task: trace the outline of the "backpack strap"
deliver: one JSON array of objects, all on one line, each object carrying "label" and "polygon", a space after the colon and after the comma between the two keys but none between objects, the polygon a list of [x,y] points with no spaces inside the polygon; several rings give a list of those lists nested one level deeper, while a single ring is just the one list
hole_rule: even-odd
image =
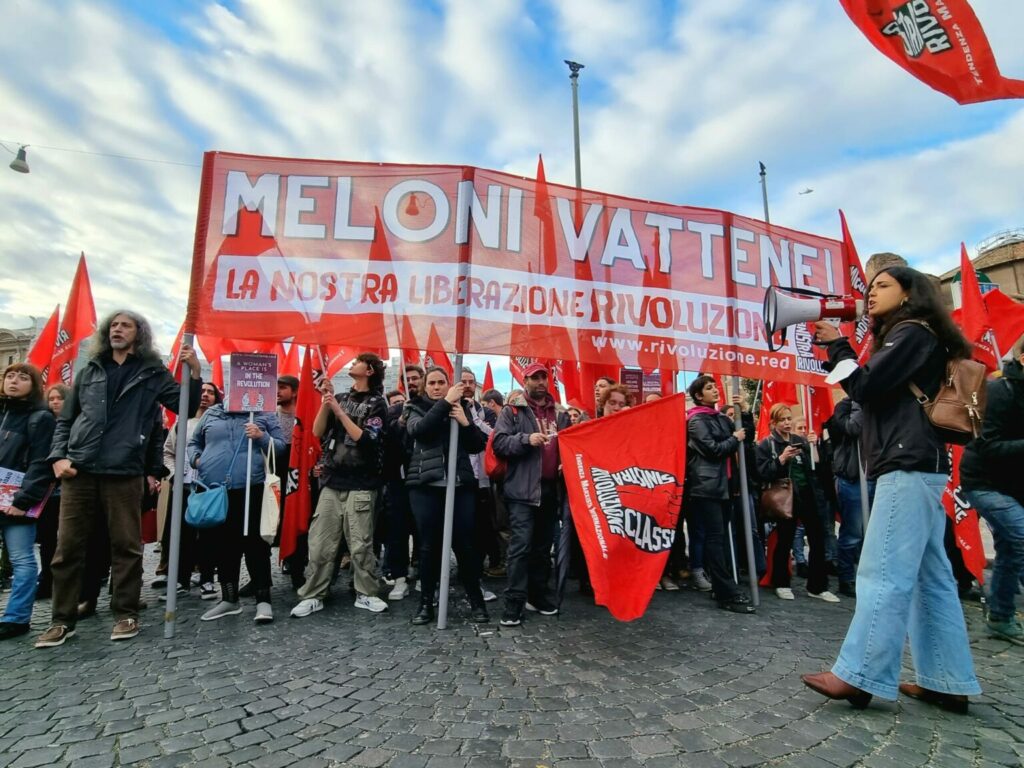
[{"label": "backpack strap", "polygon": [[[908,381],[908,388],[914,396],[918,403],[924,406],[931,404],[931,399],[912,381]],[[908,319],[895,324],[890,331],[890,333],[899,326],[905,324],[913,324],[924,328],[935,337],[938,338],[936,333],[926,321],[915,319]]]},{"label": "backpack strap", "polygon": [[229,463],[224,485],[226,487],[230,485],[231,475],[231,470],[238,455],[241,446],[245,441],[246,438],[243,431],[242,437],[237,445],[230,462]]}]

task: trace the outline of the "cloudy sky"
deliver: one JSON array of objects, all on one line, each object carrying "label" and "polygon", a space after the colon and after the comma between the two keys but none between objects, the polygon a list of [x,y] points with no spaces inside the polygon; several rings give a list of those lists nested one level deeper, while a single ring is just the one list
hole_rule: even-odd
[{"label": "cloudy sky", "polygon": [[[837,207],[845,209],[861,253],[895,250],[926,271],[941,272],[956,265],[960,240],[971,246],[996,231],[1024,226],[1024,104],[1009,101],[963,107],[922,85],[877,53],[833,0],[537,0],[213,1],[89,2],[6,0],[0,51],[0,139],[9,151],[27,143],[31,174],[0,173],[0,326],[21,325],[64,302],[79,251],[86,252],[99,312],[129,305],[153,317],[166,349],[184,311],[202,152],[209,149],[284,156],[396,162],[468,164],[531,176],[542,152],[550,181],[573,183],[571,96],[565,58],[585,63],[580,82],[583,186],[626,196],[762,215],[757,162],[767,163],[772,222],[837,238]],[[1004,74],[1024,78],[1024,4],[1016,0],[973,0]],[[160,161],[112,158],[94,152]]]}]

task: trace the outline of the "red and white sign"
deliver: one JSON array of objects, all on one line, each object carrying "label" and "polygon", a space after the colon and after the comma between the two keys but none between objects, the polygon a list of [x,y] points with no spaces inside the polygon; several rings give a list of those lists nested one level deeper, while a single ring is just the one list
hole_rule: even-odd
[{"label": "red and white sign", "polygon": [[673,543],[682,500],[686,444],[685,395],[680,394],[581,424],[559,433],[558,442],[572,516],[587,563],[596,603],[607,607],[614,617],[627,622],[643,615],[660,578]]},{"label": "red and white sign", "polygon": [[839,241],[777,227],[722,211],[666,205],[576,189],[472,167],[391,165],[257,157],[213,152],[205,155],[189,311],[197,332],[227,338],[283,339],[303,344],[342,343],[360,349],[399,348],[401,325],[385,315],[407,317],[415,338],[426,339],[433,325],[448,352],[536,357],[667,370],[704,370],[804,383],[821,380],[821,357],[799,332],[780,353],[768,352],[760,311],[765,287],[774,284],[848,295],[849,275]]}]

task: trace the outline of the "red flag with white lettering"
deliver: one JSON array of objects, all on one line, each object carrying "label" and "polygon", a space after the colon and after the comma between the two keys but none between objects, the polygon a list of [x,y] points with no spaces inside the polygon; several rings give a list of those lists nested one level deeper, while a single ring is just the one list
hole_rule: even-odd
[{"label": "red flag with white lettering", "polygon": [[972,358],[985,365],[989,372],[1000,369],[1000,355],[996,347],[996,340],[989,317],[988,310],[981,293],[976,273],[968,255],[964,244],[961,243],[961,292],[962,300],[960,320],[962,329],[967,340],[973,345]]},{"label": "red flag with white lettering", "polygon": [[661,576],[673,542],[682,499],[686,444],[685,396],[681,394],[622,411],[613,416],[585,422],[560,433],[557,437],[572,515],[586,559],[597,605],[605,605],[614,617],[627,622],[643,615]]},{"label": "red flag with white lettering", "polygon": [[63,383],[67,386],[71,384],[75,360],[81,343],[89,337],[96,329],[97,318],[84,253],[81,253],[62,321],[58,333],[47,380],[47,384]]},{"label": "red flag with white lettering", "polygon": [[1024,97],[1024,81],[1003,77],[982,26],[966,0],[839,0],[854,23],[878,50],[922,82],[962,104],[966,104],[999,99]]},{"label": "red flag with white lettering", "polygon": [[43,382],[47,382],[49,371],[55,348],[59,324],[59,305],[57,305],[28,354],[27,361],[41,372]]},{"label": "red flag with white lettering", "polygon": [[[845,263],[849,273],[849,283],[851,287],[851,293],[854,297],[863,301],[866,309],[868,288],[865,273],[857,250],[849,230],[844,212],[839,210],[842,233],[842,249]],[[861,318],[848,326],[844,327],[844,335],[848,336],[851,345],[857,354],[859,363],[863,364],[869,356],[873,342],[873,335],[871,331],[871,320],[865,309]]]},{"label": "red flag with white lettering", "polygon": [[960,464],[965,447],[953,445],[947,447],[951,468],[949,480],[943,495],[943,505],[947,514],[954,523],[954,536],[963,558],[964,564],[980,583],[984,583],[984,571],[986,559],[982,541],[977,512],[964,497],[960,481]]},{"label": "red flag with white lettering", "polygon": [[307,346],[303,360],[296,406],[296,420],[292,436],[279,555],[282,561],[294,553],[298,536],[308,532],[312,511],[310,475],[320,456],[321,450],[320,442],[311,431],[322,400],[320,393],[315,388],[311,347]]}]

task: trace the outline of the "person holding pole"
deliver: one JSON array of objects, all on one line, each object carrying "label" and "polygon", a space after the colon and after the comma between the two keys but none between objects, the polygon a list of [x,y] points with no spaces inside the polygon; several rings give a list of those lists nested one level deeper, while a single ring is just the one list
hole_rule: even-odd
[{"label": "person holding pole", "polygon": [[[276,414],[269,412],[252,413],[227,411],[222,403],[218,403],[209,408],[196,426],[188,444],[188,460],[202,482],[208,485],[226,484],[228,491],[227,517],[224,523],[208,530],[210,546],[216,554],[222,599],[200,617],[204,622],[242,613],[238,592],[241,561],[244,556],[257,603],[255,623],[270,623],[274,619],[270,599],[271,577],[271,546],[259,535],[265,475],[263,456],[258,451],[269,451],[271,443],[278,454],[284,450],[284,440]],[[250,446],[260,449],[249,454]]]},{"label": "person holding pole", "polygon": [[331,582],[337,551],[343,536],[349,545],[356,598],[355,607],[377,613],[387,610],[388,604],[379,597],[381,586],[376,575],[377,563],[373,548],[375,501],[384,480],[384,437],[387,408],[383,395],[384,363],[376,353],[360,353],[347,372],[354,382],[350,391],[335,396],[332,382],[325,377],[321,384],[322,405],[313,425],[313,434],[325,442],[322,487],[308,535],[309,557],[305,584],[297,591],[300,601],[291,611],[291,617],[302,618],[321,610]]},{"label": "person holding pole", "polygon": [[[478,426],[473,423],[467,399],[468,389],[462,382],[450,387],[447,371],[437,366],[426,371],[425,391],[407,404],[404,417],[412,448],[406,480],[411,508],[419,531],[420,603],[412,624],[424,625],[434,621],[433,600],[440,569],[445,496],[448,473],[454,470],[456,477],[452,546],[458,562],[458,571],[472,609],[471,620],[478,624],[489,620],[480,583],[481,560],[474,546],[475,512],[477,482],[469,456],[486,448],[486,438]],[[459,424],[456,467],[447,466],[452,419]]]},{"label": "person holding pole", "polygon": [[[111,546],[113,595],[111,605],[115,618],[111,640],[128,640],[139,633],[138,613],[143,571],[140,510],[145,483],[147,440],[161,405],[177,413],[180,387],[155,350],[151,328],[141,315],[120,309],[103,319],[96,330],[90,360],[77,377],[56,425],[50,456],[54,475],[63,482],[57,550],[52,563],[53,583],[52,624],[34,644],[39,648],[59,646],[75,633],[82,571],[89,538],[100,515],[107,519]],[[199,361],[191,346],[182,344],[179,360],[190,369],[188,418],[199,408],[201,386]]]},{"label": "person holding pole", "polygon": [[726,524],[732,517],[732,503],[728,477],[736,471],[736,455],[742,441],[746,439],[746,430],[738,427],[716,408],[721,395],[713,377],[701,374],[687,389],[694,405],[687,413],[687,448],[683,507],[687,507],[704,530],[703,566],[712,583],[713,595],[720,608],[739,614],[754,614],[756,610],[749,597],[739,589],[727,564]]}]

